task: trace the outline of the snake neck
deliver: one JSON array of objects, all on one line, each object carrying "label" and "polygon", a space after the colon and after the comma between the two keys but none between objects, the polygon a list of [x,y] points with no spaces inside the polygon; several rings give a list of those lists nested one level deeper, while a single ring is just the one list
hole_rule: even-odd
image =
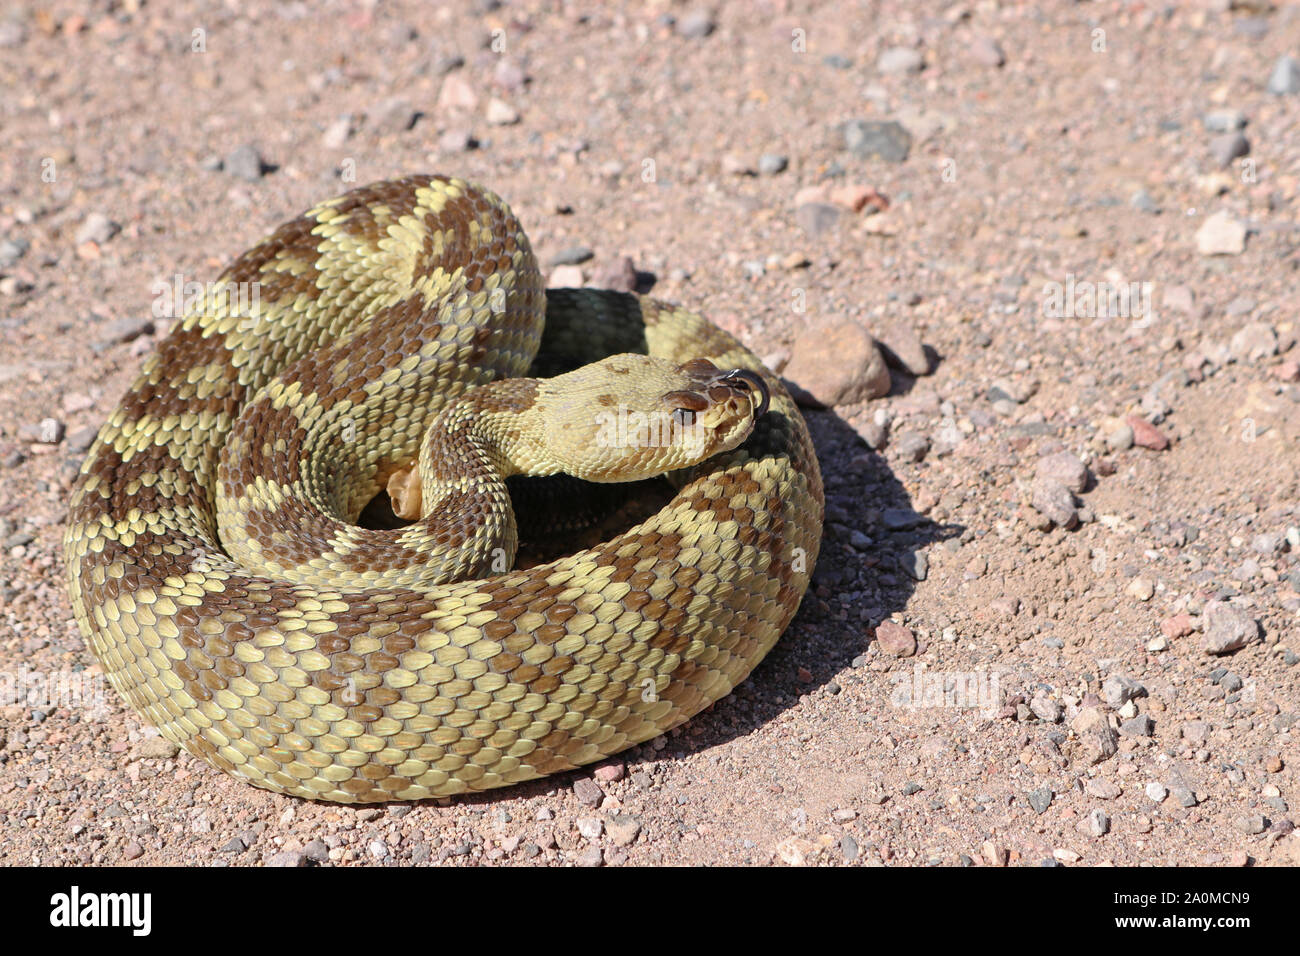
[{"label": "snake neck", "polygon": [[420,490],[419,521],[431,529],[449,527],[473,528],[463,553],[475,555],[478,574],[500,573],[512,567],[518,546],[517,526],[506,479],[514,474],[539,474],[537,430],[533,407],[538,383],[530,379],[507,379],[475,388],[443,410],[425,434],[418,461]]}]

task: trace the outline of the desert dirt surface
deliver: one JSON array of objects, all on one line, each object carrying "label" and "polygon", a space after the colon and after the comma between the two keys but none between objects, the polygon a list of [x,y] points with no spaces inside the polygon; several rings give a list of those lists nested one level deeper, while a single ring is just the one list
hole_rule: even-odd
[{"label": "desert dirt surface", "polygon": [[[1267,3],[760,2],[715,5],[506,2],[16,2],[0,13],[0,685],[0,861],[10,864],[297,865],[1295,865],[1300,681],[1300,291],[1300,7]],[[827,486],[825,536],[813,586],[779,645],[735,692],[675,731],[594,767],[484,795],[355,809],[277,796],[224,776],[151,732],[108,688],[71,615],[61,558],[66,498],[86,448],[172,320],[175,283],[204,282],[281,221],[354,185],[420,171],[462,175],[501,193],[523,221],[551,284],[638,288],[707,313],[800,388]]]}]

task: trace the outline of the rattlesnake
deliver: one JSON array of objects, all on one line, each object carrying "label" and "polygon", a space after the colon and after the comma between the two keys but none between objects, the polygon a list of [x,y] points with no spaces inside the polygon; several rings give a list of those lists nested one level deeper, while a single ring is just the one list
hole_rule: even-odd
[{"label": "rattlesnake", "polygon": [[[497,787],[586,764],[666,732],[731,691],[773,646],[800,604],[818,554],[823,514],[821,477],[806,426],[780,382],[736,340],[696,314],[646,297],[593,290],[545,290],[529,242],[503,200],[461,179],[419,176],[367,186],[318,205],[241,255],[159,345],[90,448],[71,497],[64,551],[76,617],[111,685],[168,739],[223,770],[270,790],[343,803],[415,799]],[[545,564],[511,569],[516,533],[496,467],[547,474],[570,466],[579,478],[604,481],[670,470],[676,496],[655,515],[600,545]],[[591,427],[602,412],[692,428],[690,440],[603,439]],[[357,513],[387,485],[402,508],[425,518],[390,530],[357,527]],[[221,290],[252,286],[257,295],[241,310]],[[554,378],[519,378],[533,372],[577,370]]]}]

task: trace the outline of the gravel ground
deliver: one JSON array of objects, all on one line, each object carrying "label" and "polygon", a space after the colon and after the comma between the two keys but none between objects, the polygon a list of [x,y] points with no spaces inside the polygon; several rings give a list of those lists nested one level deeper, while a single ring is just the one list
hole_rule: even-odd
[{"label": "gravel ground", "polygon": [[[1300,10],[1284,4],[957,2],[646,4],[427,3],[19,3],[0,20],[0,688],[0,860],[7,863],[247,865],[444,864],[732,864],[903,865],[1300,864],[1293,826],[1300,689],[1300,356],[1294,276],[1300,259]],[[706,311],[801,388],[828,485],[826,538],[813,589],[780,645],[739,690],[684,727],[596,768],[473,798],[357,810],[276,797],[223,776],[156,737],[107,690],[69,612],[60,557],[66,496],[84,449],[170,321],[174,282],[203,282],[275,224],[350,185],[417,171],[451,172],[489,184],[514,205],[555,285],[635,286]]]}]

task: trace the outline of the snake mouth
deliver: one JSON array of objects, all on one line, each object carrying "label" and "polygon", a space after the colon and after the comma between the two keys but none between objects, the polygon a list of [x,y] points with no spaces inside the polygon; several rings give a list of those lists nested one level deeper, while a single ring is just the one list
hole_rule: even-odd
[{"label": "snake mouth", "polygon": [[770,407],[770,390],[765,380],[758,374],[748,369],[738,368],[727,372],[716,380],[720,383],[725,383],[731,385],[739,385],[751,391],[751,401],[756,405],[755,419],[762,417]]}]

